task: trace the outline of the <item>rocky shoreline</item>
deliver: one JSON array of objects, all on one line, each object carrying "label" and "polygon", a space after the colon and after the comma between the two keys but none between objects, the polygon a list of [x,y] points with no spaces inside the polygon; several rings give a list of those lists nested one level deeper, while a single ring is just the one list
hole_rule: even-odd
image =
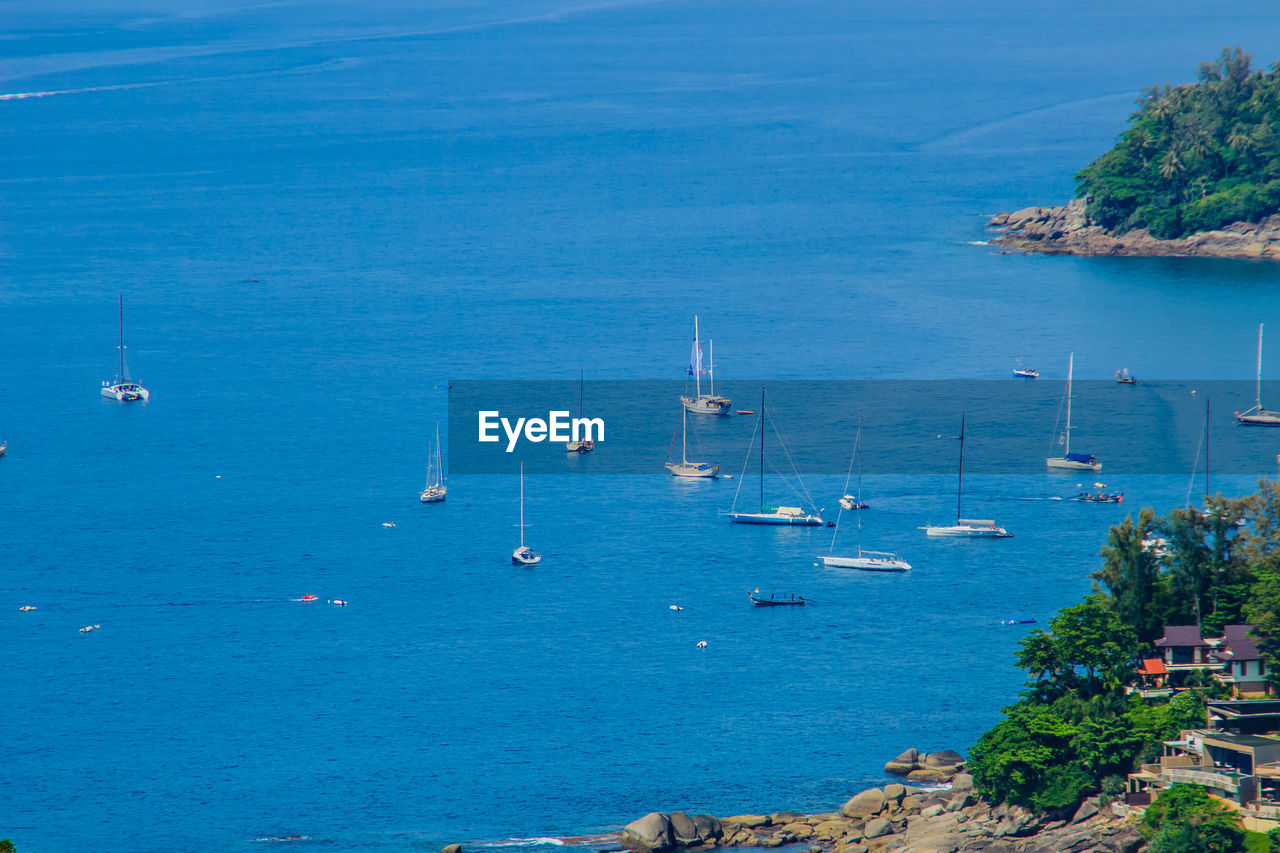
[{"label": "rocky shoreline", "polygon": [[1010,213],[998,213],[986,225],[1003,230],[1000,235],[991,239],[989,243],[1011,251],[1057,255],[1207,257],[1280,260],[1280,215],[1274,215],[1259,223],[1238,222],[1219,230],[1198,233],[1174,240],[1159,240],[1143,229],[1117,235],[1089,222],[1085,215],[1085,199],[1075,199],[1065,205],[1054,207],[1030,207]]}]

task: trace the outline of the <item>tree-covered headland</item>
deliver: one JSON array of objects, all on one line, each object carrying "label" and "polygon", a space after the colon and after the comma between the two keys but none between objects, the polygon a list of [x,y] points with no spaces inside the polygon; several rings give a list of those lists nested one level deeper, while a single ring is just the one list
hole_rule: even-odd
[{"label": "tree-covered headland", "polygon": [[1225,226],[1238,221],[1258,222],[1280,211],[1280,61],[1264,72],[1251,68],[1251,57],[1239,48],[1224,48],[1216,61],[1200,63],[1196,83],[1150,87],[1142,92],[1138,108],[1115,146],[1077,174],[1077,195],[1086,199],[1086,214],[1090,221],[1116,234],[1144,228],[1157,238],[1170,239]]}]

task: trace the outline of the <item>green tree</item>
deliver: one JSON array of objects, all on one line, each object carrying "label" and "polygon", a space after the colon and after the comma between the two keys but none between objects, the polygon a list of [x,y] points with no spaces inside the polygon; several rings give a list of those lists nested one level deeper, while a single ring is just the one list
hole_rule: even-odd
[{"label": "green tree", "polygon": [[1060,800],[1078,782],[1074,797],[1089,783],[1087,776],[1082,779],[1051,773],[1069,767],[1079,770],[1073,761],[1072,742],[1079,730],[1046,707],[1036,704],[1020,704],[1005,709],[1005,719],[981,737],[970,751],[967,766],[979,791],[994,802],[1010,802],[1038,809]]},{"label": "green tree", "polygon": [[1204,788],[1185,784],[1176,784],[1158,797],[1146,810],[1143,820],[1143,831],[1151,840],[1149,849],[1166,853],[1186,853],[1190,851],[1203,851],[1207,853],[1244,853],[1245,834],[1238,815],[1213,800]]},{"label": "green tree", "polygon": [[1160,565],[1155,555],[1142,544],[1154,524],[1154,511],[1148,508],[1140,511],[1137,524],[1129,517],[1119,525],[1112,526],[1102,550],[1103,567],[1091,577],[1103,585],[1110,594],[1113,608],[1121,622],[1133,629],[1139,642],[1144,645],[1160,637],[1163,630],[1163,614],[1154,605],[1160,578]]}]

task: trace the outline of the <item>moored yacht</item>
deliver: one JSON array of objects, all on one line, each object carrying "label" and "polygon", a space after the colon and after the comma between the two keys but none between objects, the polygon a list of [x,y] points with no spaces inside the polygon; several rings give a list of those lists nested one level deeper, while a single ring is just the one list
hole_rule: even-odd
[{"label": "moored yacht", "polygon": [[103,380],[101,391],[102,396],[124,402],[141,400],[145,401],[149,399],[149,391],[145,388],[132,380],[129,376],[125,355],[125,346],[123,342],[123,297],[121,293],[119,303],[119,372],[114,382]]},{"label": "moored yacht", "polygon": [[[709,341],[709,354],[708,368],[704,371],[701,345],[699,339],[698,318],[695,314],[695,336],[692,346],[688,375],[693,376],[695,380],[695,393],[694,397],[681,396],[681,402],[685,409],[696,414],[729,415],[731,400],[714,394],[714,369],[713,344]],[[709,376],[709,393],[704,395],[701,391],[701,377],[704,372]]]},{"label": "moored yacht", "polygon": [[959,459],[957,479],[957,508],[956,523],[952,525],[928,525],[923,528],[928,537],[1009,538],[1013,535],[990,519],[963,519],[961,510],[963,461],[963,451],[965,436],[965,417],[963,413],[960,435],[956,437],[959,442]]}]

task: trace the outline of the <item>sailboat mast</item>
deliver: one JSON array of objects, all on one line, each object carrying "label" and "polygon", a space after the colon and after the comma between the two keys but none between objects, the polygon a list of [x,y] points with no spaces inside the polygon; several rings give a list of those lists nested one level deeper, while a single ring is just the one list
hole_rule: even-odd
[{"label": "sailboat mast", "polygon": [[584,376],[584,372],[580,370],[580,387],[579,402],[578,415],[581,419],[583,408],[583,394]]},{"label": "sailboat mast", "polygon": [[766,433],[765,424],[765,390],[762,386],[761,401],[761,442],[760,465],[760,512],[764,513],[763,490],[764,461],[765,449],[765,437]]},{"label": "sailboat mast", "polygon": [[963,474],[963,449],[965,434],[965,413],[962,411],[962,425],[959,438],[960,445],[957,488],[957,526],[960,526],[961,510],[962,478]]},{"label": "sailboat mast", "polygon": [[[855,443],[855,454],[858,458],[858,486],[856,499],[860,510],[861,500],[862,476],[862,464],[861,459],[860,444],[862,432],[862,412],[860,409],[859,416],[859,426],[857,436]],[[858,510],[858,557],[862,556],[861,540],[862,530],[862,512]]]},{"label": "sailboat mast", "polygon": [[1257,359],[1256,388],[1256,398],[1255,402],[1258,409],[1261,409],[1260,392],[1263,338],[1264,324],[1260,322],[1258,334]]},{"label": "sailboat mast", "polygon": [[695,326],[694,361],[693,368],[695,376],[695,398],[701,397],[700,388],[701,362],[698,323],[698,318],[695,314]]},{"label": "sailboat mast", "polygon": [[709,363],[708,367],[709,383],[709,395],[715,397],[714,386],[714,356],[713,341],[709,339],[708,353]]},{"label": "sailboat mast", "polygon": [[442,454],[439,435],[438,423],[436,429],[436,469],[437,485],[443,484],[443,475]]},{"label": "sailboat mast", "polygon": [[1209,480],[1209,451],[1210,443],[1209,439],[1210,419],[1210,398],[1206,396],[1205,435],[1205,455],[1206,459],[1205,482],[1205,495],[1207,500],[1210,493]]},{"label": "sailboat mast", "polygon": [[523,535],[524,526],[523,515],[523,462],[521,462],[520,467],[520,543],[520,547],[524,548]]},{"label": "sailboat mast", "polygon": [[123,325],[123,297],[120,293],[119,300],[119,342],[118,346],[120,367],[119,365],[119,381],[123,382],[125,374],[124,362]]},{"label": "sailboat mast", "polygon": [[1071,410],[1071,396],[1073,372],[1073,361],[1074,353],[1072,352],[1069,357],[1069,365],[1067,385],[1066,404],[1066,428],[1065,437],[1064,458],[1069,456],[1070,448]]}]

